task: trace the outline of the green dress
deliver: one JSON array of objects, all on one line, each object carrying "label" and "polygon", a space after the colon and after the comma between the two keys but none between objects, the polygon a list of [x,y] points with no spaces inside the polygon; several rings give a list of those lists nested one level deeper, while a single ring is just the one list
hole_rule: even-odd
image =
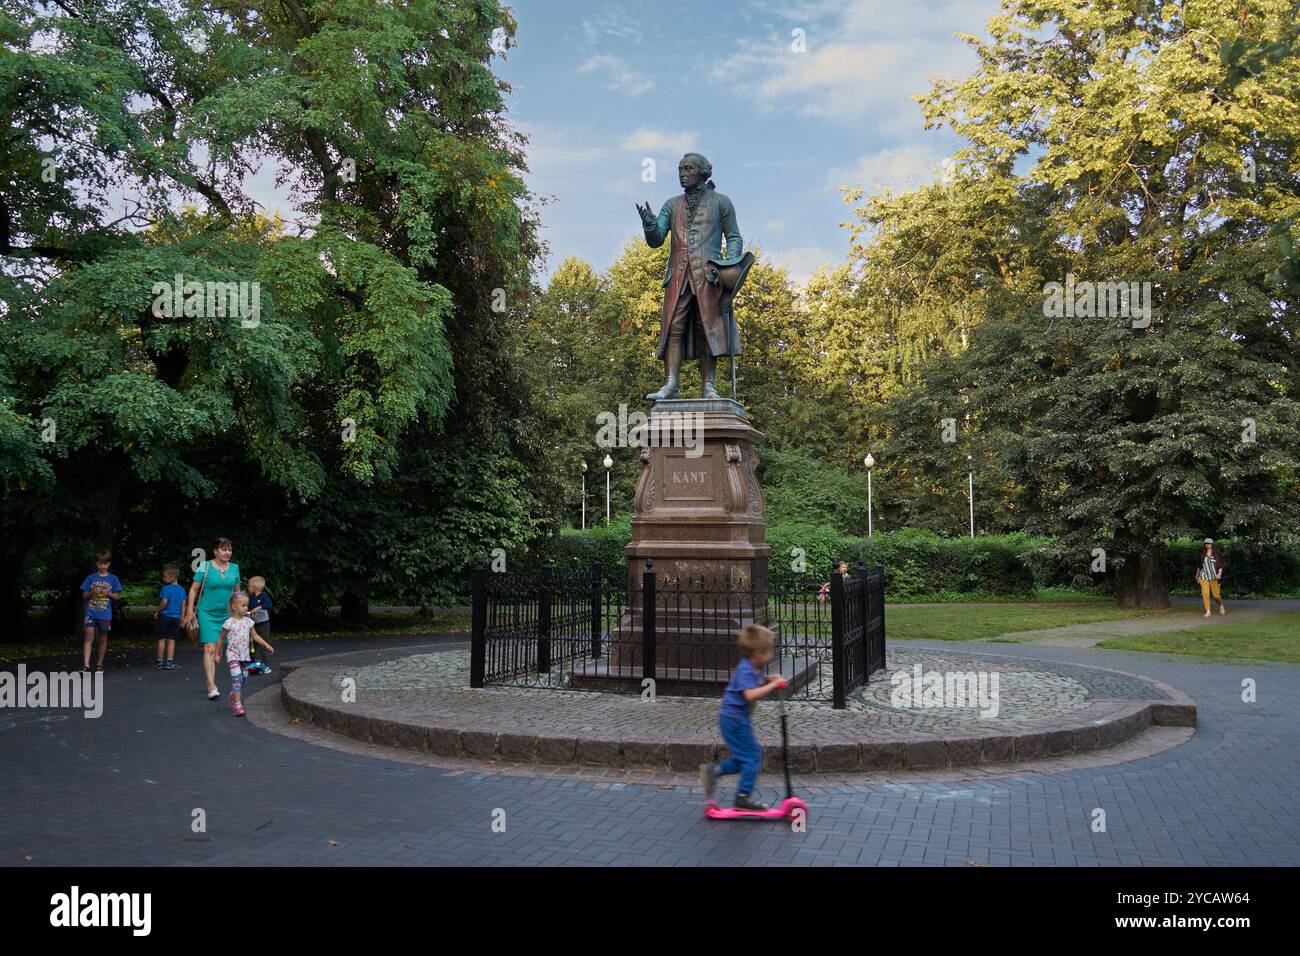
[{"label": "green dress", "polygon": [[[195,582],[202,582],[202,591],[198,604],[196,617],[200,628],[200,642],[206,644],[217,643],[222,627],[230,614],[228,603],[240,580],[240,571],[237,564],[230,563],[224,573],[209,561],[204,564],[195,576]],[[210,568],[211,580],[205,579]]]}]

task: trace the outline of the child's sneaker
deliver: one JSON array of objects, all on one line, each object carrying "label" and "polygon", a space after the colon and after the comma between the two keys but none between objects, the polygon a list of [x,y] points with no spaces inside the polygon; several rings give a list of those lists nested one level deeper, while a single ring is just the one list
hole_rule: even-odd
[{"label": "child's sneaker", "polygon": [[751,799],[750,795],[746,794],[737,794],[734,801],[734,809],[755,812],[766,812],[769,808]]},{"label": "child's sneaker", "polygon": [[716,783],[718,779],[719,775],[715,764],[700,764],[700,780],[708,799],[713,800],[715,796]]},{"label": "child's sneaker", "polygon": [[162,659],[155,660],[154,669],[164,669],[164,663]]},{"label": "child's sneaker", "polygon": [[179,670],[180,666],[173,660],[168,660],[164,663],[163,668],[165,670]]},{"label": "child's sneaker", "polygon": [[234,716],[241,717],[245,716],[245,710],[241,702],[234,705],[233,712]]}]

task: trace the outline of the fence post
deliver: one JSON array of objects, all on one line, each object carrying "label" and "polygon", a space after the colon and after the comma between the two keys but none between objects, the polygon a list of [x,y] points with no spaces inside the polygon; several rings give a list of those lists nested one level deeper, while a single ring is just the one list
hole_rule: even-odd
[{"label": "fence post", "polygon": [[602,650],[603,622],[603,608],[602,604],[603,590],[603,581],[601,564],[597,561],[592,567],[591,612],[590,656],[594,658],[600,658]]},{"label": "fence post", "polygon": [[844,709],[846,705],[845,651],[844,637],[845,598],[843,577],[839,569],[839,561],[836,561],[831,570],[830,580],[832,657],[833,689],[833,709]]},{"label": "fence post", "polygon": [[856,573],[856,577],[860,580],[859,611],[858,619],[861,623],[862,635],[860,650],[863,669],[862,682],[864,686],[869,685],[871,673],[871,661],[869,615],[871,605],[868,573],[863,559],[860,554]]},{"label": "fence post", "polygon": [[642,585],[643,635],[643,678],[656,679],[656,619],[655,576],[652,559],[646,559]]},{"label": "fence post", "polygon": [[481,689],[484,685],[486,650],[485,637],[487,613],[487,602],[486,587],[488,571],[484,557],[480,554],[476,559],[472,582],[471,670],[470,679],[471,687]]},{"label": "fence post", "polygon": [[885,623],[886,619],[885,608],[885,578],[883,565],[877,567],[879,579],[879,592],[880,636],[880,657],[879,661],[882,669],[885,665],[886,653],[886,634]]},{"label": "fence post", "polygon": [[553,565],[551,561],[547,559],[542,568],[538,593],[538,644],[537,657],[539,674],[549,672],[551,665],[551,620]]}]

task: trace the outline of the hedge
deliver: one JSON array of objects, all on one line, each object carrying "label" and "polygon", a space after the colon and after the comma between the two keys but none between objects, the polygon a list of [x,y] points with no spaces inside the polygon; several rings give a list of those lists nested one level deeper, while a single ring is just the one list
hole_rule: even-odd
[{"label": "hedge", "polygon": [[[954,594],[1031,597],[1037,588],[1058,587],[1092,591],[1100,596],[1114,592],[1107,576],[1091,574],[1077,564],[1049,557],[1041,547],[1049,542],[1022,534],[986,535],[975,538],[947,538],[928,531],[907,529],[865,537],[843,535],[824,525],[777,521],[767,526],[767,540],[773,549],[769,572],[774,576],[789,571],[827,574],[837,559],[885,568],[887,593],[892,601],[935,594]],[[1255,546],[1231,541],[1219,543],[1225,558],[1228,593],[1236,597],[1300,596],[1300,549],[1277,546]],[[612,580],[625,574],[624,548],[631,538],[631,516],[625,516],[608,525],[582,531],[568,530],[552,541],[548,554],[558,567],[585,568],[598,560]],[[1198,593],[1192,579],[1201,543],[1184,539],[1164,544],[1164,561],[1169,589],[1174,592]]]},{"label": "hedge", "polygon": [[[1033,543],[1021,536],[983,536],[974,540],[944,538],[931,532],[907,530],[877,535],[872,538],[844,536],[827,527],[800,523],[778,523],[767,526],[767,539],[773,550],[770,567],[773,576],[786,572],[828,573],[836,560],[845,559],[855,566],[861,561],[869,567],[885,566],[887,592],[892,599],[935,593],[979,593],[995,595],[1032,596],[1036,584],[1032,574],[1019,555]],[[567,530],[557,538],[549,555],[557,568],[587,568],[595,561],[621,576],[626,564],[623,548],[631,539],[630,516],[609,525],[583,531]]]}]

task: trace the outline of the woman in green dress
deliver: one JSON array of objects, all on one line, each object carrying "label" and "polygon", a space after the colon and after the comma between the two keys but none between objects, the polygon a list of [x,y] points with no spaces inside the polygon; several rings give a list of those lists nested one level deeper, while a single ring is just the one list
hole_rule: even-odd
[{"label": "woman in green dress", "polygon": [[197,618],[204,655],[203,662],[208,698],[214,700],[220,697],[215,681],[216,667],[221,654],[220,639],[223,624],[230,615],[228,604],[232,595],[240,590],[240,571],[238,565],[231,562],[233,546],[229,538],[219,538],[214,542],[212,559],[203,563],[195,575],[186,604],[185,621],[187,625]]}]

